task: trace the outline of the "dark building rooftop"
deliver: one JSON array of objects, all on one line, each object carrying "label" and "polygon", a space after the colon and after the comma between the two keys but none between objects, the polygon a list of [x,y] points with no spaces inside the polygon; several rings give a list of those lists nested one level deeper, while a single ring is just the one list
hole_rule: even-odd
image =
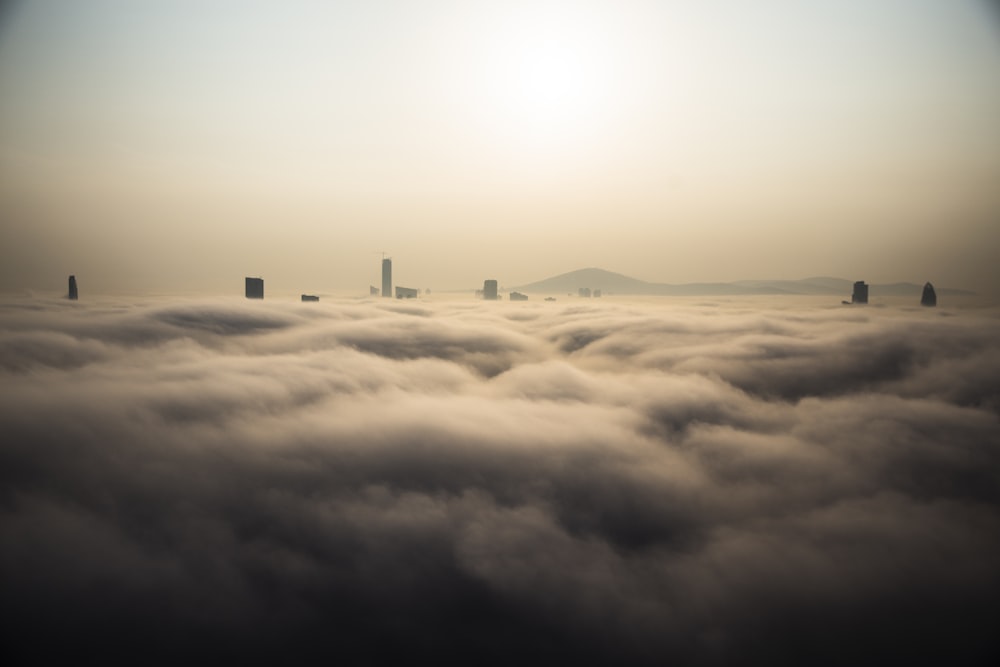
[{"label": "dark building rooftop", "polygon": [[245,294],[246,298],[260,299],[264,299],[264,282],[262,278],[246,277],[245,280]]}]

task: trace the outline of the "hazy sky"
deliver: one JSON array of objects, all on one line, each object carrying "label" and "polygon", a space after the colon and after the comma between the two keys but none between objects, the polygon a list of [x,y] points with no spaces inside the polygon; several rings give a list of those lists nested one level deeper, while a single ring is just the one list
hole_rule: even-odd
[{"label": "hazy sky", "polygon": [[651,281],[676,282],[831,275],[879,282],[905,280],[988,291],[1000,290],[1000,17],[987,2],[924,0],[789,2],[210,2],[52,1],[12,4],[0,16],[0,291],[57,290],[76,272],[84,290],[241,290],[243,275],[264,275],[270,291],[358,290],[378,282],[378,251],[394,256],[397,284],[440,289],[471,287],[490,277],[512,286],[585,266],[599,266]]}]

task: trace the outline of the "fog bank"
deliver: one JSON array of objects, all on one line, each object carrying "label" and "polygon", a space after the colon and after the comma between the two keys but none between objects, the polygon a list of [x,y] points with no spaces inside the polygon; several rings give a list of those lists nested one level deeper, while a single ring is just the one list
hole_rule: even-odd
[{"label": "fog bank", "polygon": [[872,664],[903,659],[918,663],[987,664],[997,659],[1000,577],[1000,310],[762,306],[752,300],[529,303],[333,301],[310,304],[224,300],[110,300],[98,303],[9,299],[0,304],[0,596],[6,653],[18,664],[66,660],[335,660],[357,663],[419,658],[504,662],[550,659],[586,662]]}]

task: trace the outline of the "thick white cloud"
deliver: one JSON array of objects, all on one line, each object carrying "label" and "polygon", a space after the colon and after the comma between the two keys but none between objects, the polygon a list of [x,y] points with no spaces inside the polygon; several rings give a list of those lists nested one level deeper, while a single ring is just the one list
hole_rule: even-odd
[{"label": "thick white cloud", "polygon": [[998,656],[993,627],[1000,610],[1000,320],[996,311],[830,308],[672,302],[574,304],[344,301],[305,305],[275,302],[139,300],[93,304],[21,300],[3,303],[0,313],[0,581],[8,650],[21,662],[43,662],[59,656],[181,659],[193,650],[209,659],[268,660],[351,655],[362,663],[419,655],[502,663],[523,658],[642,662],[884,662],[888,657],[976,664]]}]

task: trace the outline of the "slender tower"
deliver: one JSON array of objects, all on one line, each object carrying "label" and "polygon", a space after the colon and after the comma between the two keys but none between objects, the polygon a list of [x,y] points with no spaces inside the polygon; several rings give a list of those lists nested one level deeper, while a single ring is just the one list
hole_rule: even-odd
[{"label": "slender tower", "polygon": [[386,297],[391,298],[392,294],[392,259],[383,257],[382,262],[382,289],[381,291],[382,297]]},{"label": "slender tower", "polygon": [[71,300],[78,300],[78,288],[76,279],[74,275],[70,275],[68,281],[68,298]]}]

